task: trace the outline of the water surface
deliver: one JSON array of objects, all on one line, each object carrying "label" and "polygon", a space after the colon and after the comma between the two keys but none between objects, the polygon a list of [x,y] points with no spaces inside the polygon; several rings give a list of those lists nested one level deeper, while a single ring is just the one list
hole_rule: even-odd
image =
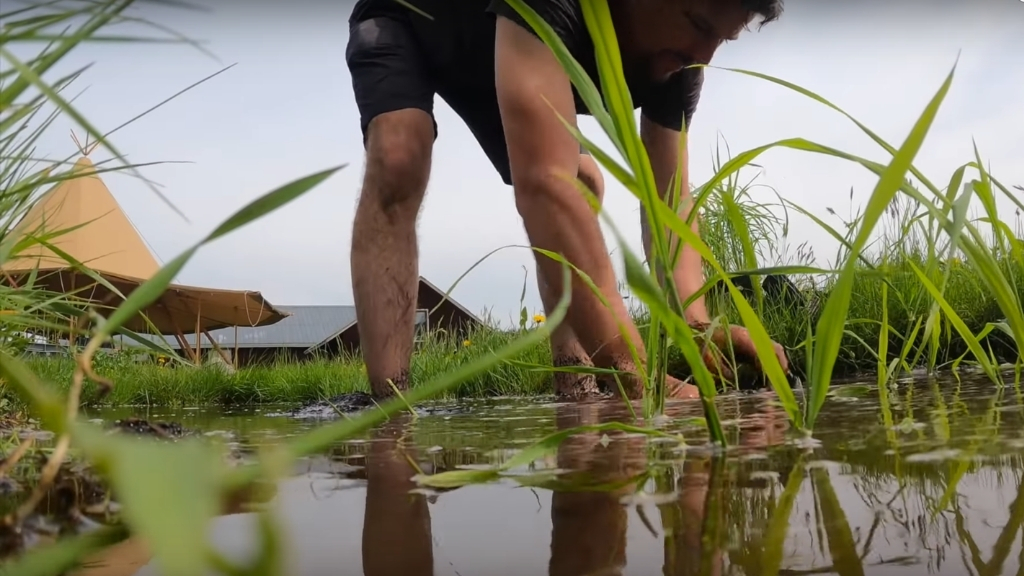
[{"label": "water surface", "polygon": [[[810,450],[794,441],[783,414],[766,394],[720,398],[719,402],[734,448],[721,458],[702,447],[706,437],[690,417],[700,415],[699,403],[671,404],[672,420],[662,428],[687,436],[687,446],[619,431],[575,436],[535,465],[533,471],[559,471],[541,483],[535,475],[439,492],[419,488],[411,479],[415,474],[500,463],[521,448],[554,431],[584,424],[628,420],[628,412],[618,403],[565,404],[534,400],[489,400],[465,404],[458,413],[399,419],[301,462],[293,477],[280,485],[274,500],[289,537],[288,574],[389,576],[594,575],[788,574],[893,575],[948,574],[977,576],[1021,573],[1024,506],[1021,478],[1024,431],[1020,393],[1012,387],[996,388],[989,381],[907,381],[881,401],[874,385],[842,387],[824,406],[815,435],[820,445]],[[172,420],[200,431],[228,433],[243,454],[321,424],[281,416],[281,406],[231,411],[118,409],[89,413],[91,418],[112,419],[133,415],[154,420]],[[216,518],[210,532],[212,542],[228,556],[242,560],[254,554],[254,514],[240,513]],[[91,573],[152,575],[160,573],[138,544],[119,547]]]}]

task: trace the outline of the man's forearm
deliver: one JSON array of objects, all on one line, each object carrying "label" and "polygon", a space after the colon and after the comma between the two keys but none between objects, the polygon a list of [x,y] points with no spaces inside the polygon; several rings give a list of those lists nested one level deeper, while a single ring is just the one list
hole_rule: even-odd
[{"label": "man's forearm", "polygon": [[[642,119],[641,134],[650,159],[656,186],[664,200],[671,206],[676,186],[674,181],[681,156],[682,166],[679,174],[681,182],[678,214],[685,222],[691,211],[692,197],[689,190],[687,153],[683,150],[680,156],[677,132],[658,127]],[[704,277],[701,256],[691,245],[684,243],[672,274],[681,303],[684,303],[704,285]],[[686,320],[691,323],[704,323],[710,321],[703,295],[693,301],[685,310]],[[642,212],[642,232],[645,253],[649,260],[653,254],[653,240],[646,213]],[[681,238],[673,237],[668,256],[672,257]],[[694,217],[690,230],[700,237],[698,217]]]}]

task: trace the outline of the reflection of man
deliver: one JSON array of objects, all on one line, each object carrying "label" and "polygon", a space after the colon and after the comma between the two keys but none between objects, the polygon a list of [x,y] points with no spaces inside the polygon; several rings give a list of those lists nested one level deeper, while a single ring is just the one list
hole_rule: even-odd
[{"label": "reflection of man", "polygon": [[[594,282],[610,306],[609,310],[575,274],[566,326],[551,338],[555,362],[587,363],[624,372],[626,393],[637,398],[643,389],[627,342],[618,331],[621,323],[642,359],[646,357],[637,329],[627,313],[597,219],[586,200],[568,179],[575,177],[602,193],[601,174],[595,162],[584,154],[559,117],[575,125],[577,112],[588,113],[554,54],[510,5],[500,0],[358,0],[351,15],[347,59],[366,146],[366,168],[353,228],[351,270],[361,345],[373,394],[391,396],[390,379],[400,391],[407,388],[417,288],[416,221],[429,177],[433,144],[438,133],[432,109],[436,93],[463,119],[506,184],[510,184],[532,246],[561,254]],[[679,147],[680,132],[693,116],[703,81],[702,70],[685,66],[709,62],[718,48],[755,20],[770,21],[781,13],[781,0],[610,0],[609,6],[633,103],[642,110],[640,131],[658,189],[667,193],[679,167],[684,207],[689,199],[687,159]],[[592,41],[578,0],[527,0],[600,87]],[[673,274],[684,302],[704,284],[700,255],[687,245]],[[548,312],[563,290],[560,264],[546,257],[537,257],[539,287]],[[719,347],[729,340],[740,355],[748,356],[755,350],[747,330],[737,327],[715,338]],[[710,321],[701,297],[685,313],[690,324],[705,325]],[[668,385],[673,397],[696,397],[696,388],[671,378]],[[643,218],[645,251],[650,255],[651,235]],[[786,366],[785,353],[776,345],[781,362]],[[430,16],[410,10],[409,3]]]},{"label": "reflection of man", "polygon": [[362,553],[363,571],[366,576],[433,576],[433,558],[431,520],[425,495],[409,492],[417,487],[411,478],[417,473],[406,457],[415,458],[411,441],[406,448],[401,440],[407,429],[409,419],[407,414],[395,416],[375,432],[366,457],[367,486],[363,528]]},{"label": "reflection of man", "polygon": [[[619,575],[626,565],[627,511],[621,499],[637,490],[636,480],[647,468],[647,438],[615,431],[575,434],[558,447],[557,468],[570,471],[561,478],[573,488],[553,491],[551,507],[552,532],[549,576]],[[658,489],[677,492],[675,500],[657,505],[665,528],[662,573],[666,576],[687,576],[701,574],[702,565],[716,575],[723,570],[722,543],[705,532],[709,525],[724,528],[729,519],[723,515],[711,522],[706,518],[709,508],[724,513],[725,484],[708,458],[685,456],[681,473],[672,484]],[[754,415],[741,415],[740,444],[747,450],[759,450],[782,441],[786,421],[765,397],[758,400]],[[556,409],[556,426],[558,430],[613,421],[628,421],[629,414],[622,405],[603,403],[559,405]],[[670,405],[668,410],[674,418],[695,414],[692,403]],[[717,497],[718,506],[710,507],[708,502]],[[640,562],[640,571],[649,568]]]},{"label": "reflection of man", "polygon": [[[594,487],[625,484],[619,488],[553,492],[551,503],[552,530],[549,576],[619,575],[626,564],[627,513],[619,498],[633,491],[633,486],[628,483],[633,476],[642,473],[646,464],[644,437],[626,437],[620,432],[607,432],[610,443],[602,444],[602,432],[574,435],[560,445],[557,454],[557,468],[571,471],[563,480]],[[610,420],[608,410],[620,409],[619,405],[585,403],[559,406],[556,413],[556,425],[559,430]]]}]

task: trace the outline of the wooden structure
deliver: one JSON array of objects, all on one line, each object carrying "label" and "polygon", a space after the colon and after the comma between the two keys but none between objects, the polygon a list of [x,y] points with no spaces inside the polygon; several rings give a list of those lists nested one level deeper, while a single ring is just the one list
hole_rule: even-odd
[{"label": "wooden structure", "polygon": [[[421,276],[418,283],[417,306],[417,333],[421,334],[438,330],[443,330],[460,338],[464,337],[471,329],[482,324],[481,320],[457,302],[446,296],[444,292]],[[322,354],[335,355],[341,353],[355,353],[359,347],[359,337],[357,320],[353,317],[352,321],[321,341],[305,350],[307,354]]]},{"label": "wooden structure", "polygon": [[[225,328],[211,331],[206,340],[200,340],[199,348],[205,351],[211,350],[214,344],[229,355],[235,367],[272,362],[279,359],[298,362],[326,356],[335,357],[344,353],[357,353],[359,348],[358,327],[354,305],[309,305],[305,306],[279,306],[281,310],[289,314],[287,318],[270,326]],[[481,320],[453,300],[444,298],[444,293],[421,276],[419,284],[417,318],[417,334],[421,337],[432,331],[442,329],[452,333],[457,339],[464,339],[471,329],[482,324]],[[194,335],[185,335],[186,346],[195,346]],[[179,349],[181,344],[165,336],[169,346]]]},{"label": "wooden structure", "polygon": [[[41,196],[17,225],[14,232],[24,237],[43,239],[57,251],[37,242],[2,263],[4,280],[17,286],[28,283],[87,301],[98,308],[115,308],[122,297],[72,265],[60,252],[79,262],[105,280],[125,297],[151,277],[161,268],[141,237],[97,173],[83,149],[83,156],[76,162],[71,176]],[[287,316],[265,300],[259,292],[214,289],[171,284],[155,302],[125,324],[125,328],[140,333],[156,333],[173,336],[193,360],[200,361],[199,349],[188,345],[184,335],[186,331],[195,332],[196,339],[214,329],[238,326],[265,326],[282,320]]]}]

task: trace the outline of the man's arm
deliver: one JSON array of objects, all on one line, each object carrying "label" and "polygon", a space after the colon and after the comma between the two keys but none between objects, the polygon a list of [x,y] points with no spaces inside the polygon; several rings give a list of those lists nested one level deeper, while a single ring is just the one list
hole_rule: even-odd
[{"label": "man's arm", "polygon": [[[657,188],[666,202],[671,203],[674,186],[670,188],[670,184],[676,173],[677,166],[680,159],[679,131],[664,127],[641,115],[640,133],[651,163]],[[698,252],[688,244],[684,244],[673,275],[681,301],[685,301],[702,287],[705,281],[702,266],[702,259]],[[690,212],[689,204],[692,199],[689,188],[688,165],[688,154],[685,148],[682,152],[680,207],[680,217],[685,220]],[[703,296],[693,301],[686,311],[686,320],[690,323],[706,323],[710,321]],[[652,239],[646,213],[641,212],[644,252],[650,259],[653,253]],[[699,236],[698,218],[694,218],[690,229]]]},{"label": "man's arm", "polygon": [[[592,279],[612,307],[611,314],[585,283],[573,274],[571,303],[567,320],[596,365],[607,367],[620,363],[629,356],[629,349],[620,337],[618,322],[627,327],[630,339],[642,356],[643,344],[618,291],[617,281],[598,223],[589,204],[573,183],[578,173],[580,159],[579,144],[557,116],[574,126],[577,121],[571,82],[549,48],[530,31],[500,15],[496,23],[495,66],[496,91],[507,145],[516,204],[532,246],[559,253]],[[560,291],[562,286],[561,265],[556,261],[540,255],[538,262],[540,272],[550,286]]]}]

